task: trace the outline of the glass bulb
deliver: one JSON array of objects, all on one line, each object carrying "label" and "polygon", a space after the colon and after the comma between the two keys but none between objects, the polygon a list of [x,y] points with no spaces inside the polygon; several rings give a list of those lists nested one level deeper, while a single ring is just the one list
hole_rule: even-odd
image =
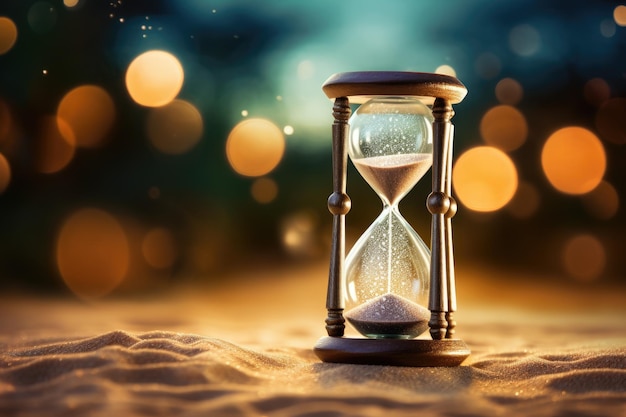
[{"label": "glass bulb", "polygon": [[[429,108],[417,99],[400,97],[383,97],[370,100],[359,107],[350,119],[349,154],[358,171],[387,205],[396,203],[416,184],[432,164],[432,114]],[[369,171],[373,170],[380,171],[375,174]]]},{"label": "glass bulb", "polygon": [[428,327],[430,313],[427,308],[429,286],[430,250],[399,212],[398,203],[422,177],[432,165],[432,115],[430,109],[417,99],[400,97],[383,97],[373,99],[359,107],[350,119],[349,154],[353,163],[361,175],[380,197],[383,203],[383,211],[355,244],[346,259],[346,319],[364,336],[376,338],[413,338],[424,332]]}]

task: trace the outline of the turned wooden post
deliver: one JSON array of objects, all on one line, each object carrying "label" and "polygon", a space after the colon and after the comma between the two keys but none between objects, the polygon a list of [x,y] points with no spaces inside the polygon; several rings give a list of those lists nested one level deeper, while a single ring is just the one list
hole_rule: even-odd
[{"label": "turned wooden post", "polygon": [[[453,244],[452,219],[456,213],[458,208],[456,200],[452,196],[452,172],[454,127],[451,123],[449,130],[448,149],[445,151],[447,156],[446,171],[446,180],[445,189],[447,195],[450,200],[450,206],[445,215],[446,222],[445,223],[446,233],[445,237],[446,241],[446,268],[448,299],[448,310],[445,317],[447,322],[446,334],[446,338],[452,338],[455,332],[456,324],[454,317],[454,313],[457,309],[456,298],[455,269]],[[450,117],[454,115],[453,111]]]},{"label": "turned wooden post", "polygon": [[343,316],[344,304],[343,294],[345,277],[344,269],[345,249],[345,215],[350,211],[351,201],[346,192],[347,168],[347,160],[348,154],[346,144],[349,131],[348,121],[351,112],[348,97],[337,97],[333,109],[334,122],[332,129],[333,192],[328,199],[328,208],[333,216],[332,243],[326,306],[328,314],[326,320],[326,329],[329,336],[338,337],[343,336],[345,328],[345,320]]},{"label": "turned wooden post", "polygon": [[431,337],[437,341],[446,337],[448,322],[445,315],[449,313],[448,262],[448,238],[446,214],[450,211],[452,203],[448,193],[446,178],[448,174],[449,145],[451,134],[451,125],[450,121],[454,113],[450,101],[442,98],[436,98],[432,110],[434,118],[433,127],[433,154],[432,177],[432,191],[427,200],[427,207],[432,215],[431,232],[431,245],[430,286],[429,309],[431,313],[429,324]]}]

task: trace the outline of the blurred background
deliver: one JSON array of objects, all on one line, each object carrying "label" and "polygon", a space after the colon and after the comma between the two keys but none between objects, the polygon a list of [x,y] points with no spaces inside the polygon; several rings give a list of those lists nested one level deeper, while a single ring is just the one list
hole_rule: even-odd
[{"label": "blurred background", "polygon": [[[334,72],[368,70],[401,70],[455,74],[469,89],[468,97],[456,107],[454,190],[460,205],[455,221],[456,264],[499,269],[533,280],[548,276],[562,285],[626,285],[626,267],[623,250],[626,143],[626,3],[615,1],[563,0],[548,2],[538,0],[415,2],[403,1],[165,0],[6,0],[0,4],[0,287],[5,291],[71,292],[82,298],[160,290],[179,283],[207,283],[240,268],[260,268],[328,262],[331,217],[325,203],[332,189],[331,150],[332,103],[322,94],[321,85]],[[347,220],[350,243],[356,240],[382,209],[378,198],[350,165],[347,187],[354,204]],[[401,204],[403,214],[428,243],[430,217],[424,205],[431,179],[429,173]]]}]

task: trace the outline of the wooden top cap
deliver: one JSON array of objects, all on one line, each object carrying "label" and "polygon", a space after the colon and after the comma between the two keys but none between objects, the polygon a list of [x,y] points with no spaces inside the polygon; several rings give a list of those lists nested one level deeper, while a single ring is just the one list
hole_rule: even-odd
[{"label": "wooden top cap", "polygon": [[457,78],[447,75],[430,73],[387,71],[364,71],[362,72],[347,72],[334,74],[325,81],[322,88],[327,97],[333,99],[339,97],[356,97],[355,102],[362,102],[374,96],[410,96],[440,98],[448,100],[453,104],[461,102],[467,93],[467,89]]}]

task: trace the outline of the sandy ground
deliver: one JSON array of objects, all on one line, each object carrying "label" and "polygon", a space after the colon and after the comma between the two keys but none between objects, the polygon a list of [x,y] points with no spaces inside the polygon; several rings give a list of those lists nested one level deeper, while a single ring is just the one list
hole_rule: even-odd
[{"label": "sandy ground", "polygon": [[626,292],[620,288],[568,287],[544,284],[542,280],[511,279],[507,274],[477,269],[459,270],[458,336],[468,344],[473,354],[458,368],[415,368],[321,363],[310,349],[324,332],[325,265],[312,266],[241,273],[220,287],[186,287],[151,297],[116,298],[87,303],[68,298],[46,298],[18,295],[0,297],[0,416],[308,416],[501,416],[625,416],[626,410]]}]

